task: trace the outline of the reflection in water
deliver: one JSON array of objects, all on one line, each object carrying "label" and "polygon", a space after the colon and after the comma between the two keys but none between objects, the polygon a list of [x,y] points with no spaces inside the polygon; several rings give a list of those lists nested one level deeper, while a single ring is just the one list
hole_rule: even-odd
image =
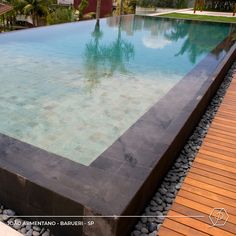
[{"label": "reflection in water", "polygon": [[96,86],[101,78],[105,78],[112,77],[116,71],[124,74],[128,74],[128,70],[125,64],[130,61],[134,56],[134,46],[129,42],[123,39],[121,33],[122,18],[116,18],[119,19],[118,32],[117,36],[114,41],[109,44],[100,43],[100,39],[102,38],[103,34],[101,30],[99,19],[96,23],[95,28],[92,34],[92,38],[89,43],[86,44],[85,57],[84,64],[85,62],[85,75],[87,79],[88,85],[88,89],[90,90]]},{"label": "reflection in water", "polygon": [[[182,39],[183,41],[180,50],[175,53],[175,57],[183,56],[187,55],[192,64],[196,63],[198,57],[206,54],[214,49],[215,45],[218,45],[227,35],[231,35],[225,43],[227,43],[229,49],[235,39],[235,27],[233,24],[229,27],[225,27],[225,24],[221,24],[208,22],[204,22],[200,24],[196,21],[172,20],[165,19],[163,18],[159,19],[150,17],[150,18],[139,16],[128,16],[127,18],[123,19],[123,23],[120,27],[122,31],[124,31],[129,35],[133,35],[139,32],[145,31],[145,34],[142,39],[144,45],[149,48],[156,49],[162,49],[174,42],[176,42]],[[107,18],[107,24],[111,27],[117,27],[118,23],[117,18]],[[215,55],[220,54],[220,51],[214,50]]]},{"label": "reflection in water", "polygon": [[[187,54],[191,62],[195,63],[197,58],[201,55],[213,50],[212,45],[218,45],[221,40],[225,38],[226,35],[230,35],[234,30],[232,27],[229,29],[221,26],[221,23],[214,28],[212,23],[203,23],[202,27],[197,27],[199,23],[194,21],[190,22],[186,22],[181,20],[180,21],[176,21],[172,28],[170,32],[166,32],[165,35],[166,38],[172,41],[177,41],[180,39],[184,39],[184,42],[180,50],[176,55],[177,56]],[[221,52],[219,51],[215,51],[215,56]]]},{"label": "reflection in water", "polygon": [[91,90],[91,88],[95,87],[101,77],[103,77],[103,73],[102,75],[100,70],[99,72],[99,67],[103,59],[103,55],[101,50],[100,47],[99,42],[102,37],[103,34],[100,28],[100,24],[99,19],[96,23],[94,30],[92,33],[92,38],[93,38],[86,46],[84,65],[86,73],[87,81],[88,82],[87,89]]}]

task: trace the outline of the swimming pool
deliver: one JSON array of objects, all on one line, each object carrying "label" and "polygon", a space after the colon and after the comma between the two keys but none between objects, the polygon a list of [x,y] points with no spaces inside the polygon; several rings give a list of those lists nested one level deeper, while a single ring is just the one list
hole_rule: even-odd
[{"label": "swimming pool", "polygon": [[[100,26],[96,25],[96,21],[90,21],[33,29],[10,33],[0,34],[0,184],[1,188],[0,195],[1,203],[10,206],[17,211],[28,216],[48,215],[47,220],[68,220],[68,216],[76,216],[76,219],[96,221],[93,226],[85,225],[78,227],[52,227],[55,235],[123,236],[129,233],[138,217],[126,217],[138,215],[143,211],[146,201],[150,199],[185,143],[231,65],[236,58],[235,25],[137,16],[124,16],[104,19],[100,21]],[[64,216],[59,219],[53,216]]]},{"label": "swimming pool", "polygon": [[187,21],[174,21],[166,19],[151,18],[138,16],[125,16],[121,18],[117,17],[102,19],[99,26],[93,21],[65,24],[2,34],[0,36],[0,133],[4,134],[85,165],[89,165],[114,142],[146,112],[166,94],[211,51],[228,35],[231,29],[229,24],[195,23]]}]

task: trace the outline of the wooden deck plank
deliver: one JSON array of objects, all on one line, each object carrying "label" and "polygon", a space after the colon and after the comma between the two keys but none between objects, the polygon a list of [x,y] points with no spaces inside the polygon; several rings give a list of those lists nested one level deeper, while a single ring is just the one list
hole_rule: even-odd
[{"label": "wooden deck plank", "polygon": [[213,185],[213,186],[220,187],[220,188],[234,192],[236,192],[236,190],[235,186],[231,185],[231,182],[227,183],[225,183],[221,181],[212,179],[213,178],[207,178],[209,177],[202,176],[193,172],[190,172],[188,175],[189,178],[201,181],[201,182]]},{"label": "wooden deck plank", "polygon": [[233,125],[231,126],[235,125],[236,127],[236,117],[235,119],[227,118],[216,116],[214,118],[215,121],[220,123],[221,122],[226,122],[228,124]]},{"label": "wooden deck plank", "polygon": [[226,196],[216,194],[207,190],[196,187],[185,183],[181,186],[181,189],[192,192],[199,195],[209,199],[211,199],[221,203],[223,203],[227,202],[227,206],[228,205],[235,207],[236,207],[236,201],[233,199]]},{"label": "wooden deck plank", "polygon": [[221,229],[222,228],[210,227],[208,226],[210,225],[197,219],[191,218],[183,218],[180,216],[186,216],[184,215],[172,210],[169,211],[169,216],[179,216],[178,218],[174,218],[174,221],[186,225],[190,227],[194,227],[199,232],[207,233],[205,234],[216,236],[223,236],[221,235],[228,236],[235,236],[235,234],[229,232]]},{"label": "wooden deck plank", "polygon": [[[176,212],[177,212],[186,216],[198,215],[199,213],[198,211],[179,204],[178,203],[174,203],[172,209],[173,210]],[[231,233],[235,234],[236,236],[236,229],[235,225],[229,222],[224,226],[224,229]],[[209,226],[211,223],[209,215],[202,213],[201,214],[205,217],[200,218],[196,218],[200,221],[208,224]],[[221,233],[223,233],[222,231]]]},{"label": "wooden deck plank", "polygon": [[236,151],[236,145],[233,143],[226,142],[220,141],[216,139],[212,138],[208,136],[205,138],[206,144],[204,141],[204,144],[209,145],[209,144],[213,145],[217,145],[221,147],[221,148],[225,148],[224,147],[232,149]]},{"label": "wooden deck plank", "polygon": [[[167,217],[164,221],[160,230],[171,230],[179,233],[183,235],[200,235],[229,236],[236,235],[236,74],[216,115],[209,129],[201,147],[183,183],[171,208],[168,213]],[[208,217],[214,208],[224,208],[227,212],[229,216],[228,220],[224,226],[216,226],[212,227],[212,223]],[[185,216],[192,216],[201,215],[201,218],[187,217]],[[213,216],[217,216],[217,211],[214,211]]]},{"label": "wooden deck plank", "polygon": [[220,117],[229,119],[235,121],[236,119],[234,114],[227,113],[223,112],[225,113],[221,112],[223,113],[217,114],[217,117]]},{"label": "wooden deck plank", "polygon": [[205,165],[200,163],[194,162],[192,166],[203,170],[209,171],[211,173],[215,173],[219,175],[220,178],[222,176],[230,178],[234,181],[236,180],[236,173],[228,172],[229,171],[219,169],[215,167],[214,168],[210,166]]},{"label": "wooden deck plank", "polygon": [[225,112],[222,112],[216,115],[219,117],[221,117],[229,119],[235,120],[235,115],[233,113],[227,112],[223,111]]},{"label": "wooden deck plank", "polygon": [[189,236],[208,236],[209,234],[204,233],[191,227],[187,226],[183,224],[170,219],[166,218],[164,222],[165,222],[164,227],[168,228],[169,229],[177,232],[184,235]]},{"label": "wooden deck plank", "polygon": [[210,184],[204,183],[198,180],[192,179],[191,178],[187,176],[185,179],[185,183],[207,190],[220,195],[229,197],[230,198],[235,199],[236,202],[236,193],[234,192],[229,191],[221,188],[221,187],[214,186]]},{"label": "wooden deck plank", "polygon": [[223,134],[224,136],[225,137],[232,138],[234,141],[236,137],[236,133],[232,133],[231,131],[226,129],[222,127],[211,126],[211,131],[215,133],[214,135],[219,136],[217,135]]},{"label": "wooden deck plank", "polygon": [[236,147],[232,148],[223,146],[219,146],[219,144],[215,144],[210,142],[206,140],[202,146],[202,148],[198,151],[202,152],[203,150],[205,151],[209,151],[215,153],[220,153],[227,156],[233,157],[232,160],[236,162]]},{"label": "wooden deck plank", "polygon": [[203,196],[198,195],[192,192],[187,191],[183,189],[181,189],[178,195],[182,197],[186,198],[190,200],[192,200],[198,203],[203,203],[203,202],[208,206],[210,207],[215,204],[224,208],[228,210],[226,211],[233,215],[236,216],[236,208],[226,204],[225,202],[219,202],[215,200],[212,200]]},{"label": "wooden deck plank", "polygon": [[[199,211],[199,215],[201,215],[201,213],[204,213],[209,215],[214,207],[205,205],[206,204],[207,204],[208,199],[205,199],[204,203],[199,203],[194,201],[178,195],[176,198],[175,202],[188,207]],[[236,216],[228,213],[229,214],[229,218],[228,221],[234,224],[236,228]]]},{"label": "wooden deck plank", "polygon": [[209,166],[223,170],[225,170],[232,173],[236,173],[235,172],[233,167],[225,166],[226,165],[216,163],[208,160],[204,160],[199,158],[196,158],[195,161],[199,163],[204,164],[208,166]]},{"label": "wooden deck plank", "polygon": [[229,157],[222,155],[217,156],[212,154],[210,155],[204,155],[200,154],[196,157],[199,159],[202,159],[211,161],[217,163],[227,166],[236,168],[236,163],[231,161]]},{"label": "wooden deck plank", "polygon": [[234,136],[236,135],[236,129],[234,127],[223,124],[218,124],[214,122],[214,124],[213,122],[211,126],[212,128],[213,129],[220,130],[226,133],[227,135]]},{"label": "wooden deck plank", "polygon": [[167,228],[163,226],[163,228],[162,226],[158,234],[160,236],[183,236],[183,234],[177,232]]},{"label": "wooden deck plank", "polygon": [[193,166],[191,169],[191,173],[197,174],[199,176],[203,176],[213,180],[216,180],[219,184],[219,180],[220,178],[220,182],[228,184],[233,185],[236,187],[236,181],[232,181],[232,179],[221,175],[220,177],[219,175],[212,172],[207,171],[197,168]]},{"label": "wooden deck plank", "polygon": [[209,131],[207,135],[207,138],[213,139],[219,141],[225,142],[231,144],[235,144],[236,140],[236,138],[228,137],[224,135],[219,134],[215,134],[215,133],[211,131],[211,132]]},{"label": "wooden deck plank", "polygon": [[204,158],[209,160],[216,161],[218,163],[224,164],[232,167],[232,166],[235,167],[236,163],[236,158],[219,152],[218,153],[216,148],[215,150],[213,149],[209,150],[209,148],[205,148],[207,149],[202,149],[201,152],[199,150],[198,157],[199,158]]}]

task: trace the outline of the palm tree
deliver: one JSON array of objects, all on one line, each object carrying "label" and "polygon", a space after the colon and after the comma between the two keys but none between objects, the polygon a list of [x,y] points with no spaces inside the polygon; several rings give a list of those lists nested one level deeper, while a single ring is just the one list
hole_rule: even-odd
[{"label": "palm tree", "polygon": [[120,0],[120,10],[119,14],[122,15],[124,14],[123,8],[124,2],[123,4],[123,0]]},{"label": "palm tree", "polygon": [[97,22],[98,22],[100,18],[101,6],[101,0],[97,0],[96,11],[96,18]]},{"label": "palm tree", "polygon": [[47,15],[49,10],[48,7],[48,2],[45,0],[20,0],[20,3],[23,7],[23,14],[27,16],[31,16],[33,21],[33,25],[36,26],[38,26],[39,17],[45,16]]}]

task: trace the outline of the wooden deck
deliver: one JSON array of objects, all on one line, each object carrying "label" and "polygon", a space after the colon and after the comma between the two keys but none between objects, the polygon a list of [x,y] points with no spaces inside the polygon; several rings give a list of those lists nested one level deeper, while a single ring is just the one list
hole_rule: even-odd
[{"label": "wooden deck", "polygon": [[[198,154],[174,202],[158,234],[160,236],[177,236],[181,235],[196,236],[205,236],[209,235],[220,236],[236,236],[236,74],[221,105],[209,129],[208,133]],[[225,209],[229,217],[224,226],[214,226],[209,217],[214,208],[223,208]],[[217,221],[217,209],[213,213],[212,219],[214,223]],[[223,223],[227,216],[225,213],[222,217],[222,221],[218,221],[218,223]],[[199,218],[183,218],[183,216],[202,216]]]}]

